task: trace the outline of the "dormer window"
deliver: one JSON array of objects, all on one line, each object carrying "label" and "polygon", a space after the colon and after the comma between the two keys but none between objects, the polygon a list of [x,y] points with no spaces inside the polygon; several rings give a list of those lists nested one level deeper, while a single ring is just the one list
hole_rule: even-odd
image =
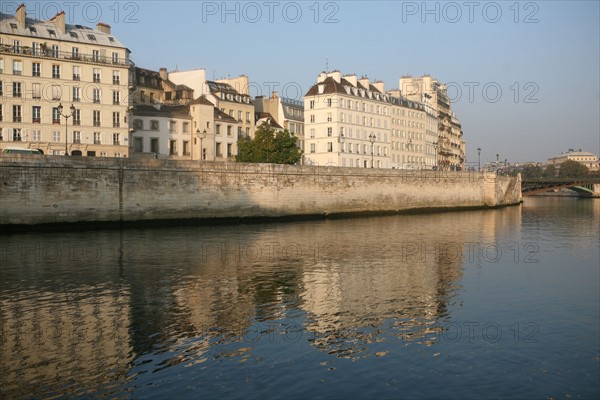
[{"label": "dormer window", "polygon": [[17,29],[17,24],[13,23],[10,23],[10,27],[13,29]]},{"label": "dormer window", "polygon": [[37,37],[37,29],[34,27],[30,27],[29,30],[30,28],[30,32],[32,35],[36,35]]},{"label": "dormer window", "polygon": [[50,37],[55,37],[56,39],[56,34],[55,30],[49,29],[48,30],[48,35],[49,33]]},{"label": "dormer window", "polygon": [[76,32],[70,31],[69,32],[70,36],[74,38],[78,38],[78,36]]},{"label": "dormer window", "polygon": [[108,38],[111,43],[114,43],[115,42],[114,38],[109,36]]},{"label": "dormer window", "polygon": [[96,39],[95,35],[91,34],[88,34],[87,37],[90,41],[96,41]]}]

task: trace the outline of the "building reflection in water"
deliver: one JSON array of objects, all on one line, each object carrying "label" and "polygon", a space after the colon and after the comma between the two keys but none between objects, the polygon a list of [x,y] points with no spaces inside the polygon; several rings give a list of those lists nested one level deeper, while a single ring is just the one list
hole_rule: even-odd
[{"label": "building reflection in water", "polygon": [[495,241],[499,230],[506,225],[518,229],[521,217],[519,206],[507,210],[249,225],[66,233],[54,235],[24,234],[3,237],[0,269],[1,383],[4,392],[14,397],[44,397],[56,394],[116,393],[125,389],[138,375],[179,364],[190,366],[228,356],[247,358],[262,338],[295,330],[299,340],[327,353],[354,358],[384,353],[406,343],[427,344],[460,299],[460,281],[468,256],[466,243]]}]

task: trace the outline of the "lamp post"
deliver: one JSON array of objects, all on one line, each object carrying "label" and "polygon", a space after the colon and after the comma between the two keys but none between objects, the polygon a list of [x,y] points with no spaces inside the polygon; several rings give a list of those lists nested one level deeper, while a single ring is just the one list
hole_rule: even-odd
[{"label": "lamp post", "polygon": [[73,114],[75,110],[75,108],[73,103],[69,109],[70,109],[71,113],[67,115],[63,114],[62,112],[64,108],[61,103],[59,103],[58,110],[59,114],[65,118],[65,156],[68,156],[68,118],[70,118]]},{"label": "lamp post", "polygon": [[478,155],[478,171],[480,171],[480,162],[481,148],[478,147],[477,149]]},{"label": "lamp post", "polygon": [[200,139],[200,151],[199,160],[203,160],[203,139],[207,137],[206,136],[207,133],[205,128],[202,133],[201,133],[199,129],[197,129],[196,132],[197,137]]},{"label": "lamp post", "polygon": [[368,136],[371,143],[371,147],[372,165],[371,167],[374,168],[374,143],[376,139],[376,136],[373,134],[369,134],[369,136]]},{"label": "lamp post", "polygon": [[497,164],[499,161],[499,154],[496,154]]}]

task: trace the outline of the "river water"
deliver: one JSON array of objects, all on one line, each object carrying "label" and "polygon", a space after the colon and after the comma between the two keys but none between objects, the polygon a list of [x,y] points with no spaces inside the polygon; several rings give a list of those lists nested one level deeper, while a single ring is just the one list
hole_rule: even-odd
[{"label": "river water", "polygon": [[526,198],[522,206],[492,210],[236,225],[0,235],[0,398],[108,397],[113,398],[441,398],[598,398],[600,391],[600,199],[552,198]]}]

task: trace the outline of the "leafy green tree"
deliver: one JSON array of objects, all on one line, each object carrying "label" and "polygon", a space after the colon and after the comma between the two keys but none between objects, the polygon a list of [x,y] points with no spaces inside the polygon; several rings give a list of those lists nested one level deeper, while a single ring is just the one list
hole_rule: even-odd
[{"label": "leafy green tree", "polygon": [[537,165],[527,165],[523,168],[522,173],[522,177],[525,178],[538,178],[542,177],[543,172],[541,167]]},{"label": "leafy green tree", "polygon": [[556,178],[557,174],[557,172],[556,167],[552,164],[551,164],[547,166],[543,174],[543,177],[546,178]]},{"label": "leafy green tree", "polygon": [[589,172],[588,168],[584,165],[576,161],[572,160],[568,160],[560,164],[559,177],[566,178],[578,178],[588,176]]},{"label": "leafy green tree", "polygon": [[238,154],[235,159],[239,162],[264,163],[289,164],[294,164],[301,160],[302,152],[298,147],[296,137],[287,130],[275,132],[273,128],[266,124],[263,124],[256,130],[254,139],[244,138],[238,140]]}]

